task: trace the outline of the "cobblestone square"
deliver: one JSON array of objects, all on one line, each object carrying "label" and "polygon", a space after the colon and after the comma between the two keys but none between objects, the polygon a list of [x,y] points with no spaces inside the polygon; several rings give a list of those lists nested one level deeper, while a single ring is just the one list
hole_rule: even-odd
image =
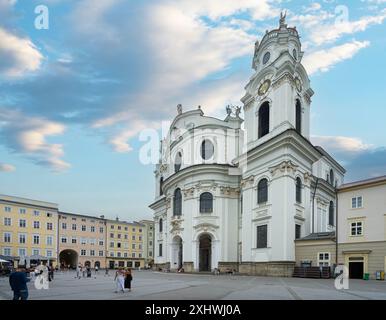
[{"label": "cobblestone square", "polygon": [[[375,300],[386,300],[386,281],[378,281],[350,280],[350,289],[339,291],[335,289],[333,280],[286,278],[278,278],[222,275],[218,276],[207,274],[186,274],[164,273],[149,271],[138,271],[134,272],[133,288],[132,292],[115,293],[115,287],[113,271],[110,271],[110,275],[106,276],[102,273],[91,278],[76,279],[74,272],[57,273],[48,290],[37,290],[32,283],[29,283],[29,300],[36,300],[207,300],[211,299],[216,300]],[[7,300],[12,299],[12,292],[9,287],[8,278],[0,278],[0,299]]]}]

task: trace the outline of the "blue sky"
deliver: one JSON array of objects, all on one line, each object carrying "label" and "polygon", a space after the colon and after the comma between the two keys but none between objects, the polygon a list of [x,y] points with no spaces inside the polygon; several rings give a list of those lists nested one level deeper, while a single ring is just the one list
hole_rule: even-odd
[{"label": "blue sky", "polygon": [[[386,53],[386,0],[343,1],[331,0],[310,1],[258,0],[161,0],[155,1],[95,0],[0,0],[0,193],[57,202],[62,210],[85,214],[115,216],[131,220],[152,217],[148,205],[153,199],[153,165],[143,165],[139,159],[139,151],[143,144],[137,134],[146,128],[159,129],[162,121],[169,121],[175,116],[177,103],[181,103],[188,109],[201,105],[205,114],[224,117],[226,104],[240,104],[245,85],[252,74],[251,64],[255,41],[260,39],[266,30],[277,27],[280,11],[287,10],[288,25],[297,27],[300,32],[305,53],[303,62],[309,73],[315,94],[312,105],[311,133],[313,142],[322,146],[337,158],[348,170],[346,181],[386,174],[386,92],[385,87]],[[36,5],[46,5],[49,11],[49,30],[35,29]]]}]

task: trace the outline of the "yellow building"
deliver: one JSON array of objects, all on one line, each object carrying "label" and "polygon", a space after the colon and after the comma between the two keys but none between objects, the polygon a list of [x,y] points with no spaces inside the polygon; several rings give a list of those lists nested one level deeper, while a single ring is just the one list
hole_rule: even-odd
[{"label": "yellow building", "polygon": [[60,266],[74,268],[79,264],[86,266],[102,268],[106,268],[106,221],[102,215],[101,218],[70,213],[59,212],[58,228],[59,232],[58,241],[59,251],[59,258]]},{"label": "yellow building", "polygon": [[0,195],[0,232],[1,236],[0,249],[0,254],[13,261],[16,266],[19,263],[24,264],[29,262],[32,263],[37,260],[47,260],[55,266],[57,263],[57,237],[58,215],[58,205],[54,203],[27,199],[13,196]]},{"label": "yellow building", "polygon": [[118,218],[115,220],[107,220],[107,243],[106,241],[107,249],[107,261],[108,267],[112,269],[118,267],[143,268],[145,264],[143,254],[143,247],[145,231],[145,225],[136,222],[130,223],[121,220],[120,222]]},{"label": "yellow building", "polygon": [[144,231],[143,242],[143,256],[145,260],[145,266],[151,267],[154,263],[154,240],[155,236],[154,227],[154,221],[152,220],[142,220],[138,222],[142,224],[145,226],[143,233]]}]

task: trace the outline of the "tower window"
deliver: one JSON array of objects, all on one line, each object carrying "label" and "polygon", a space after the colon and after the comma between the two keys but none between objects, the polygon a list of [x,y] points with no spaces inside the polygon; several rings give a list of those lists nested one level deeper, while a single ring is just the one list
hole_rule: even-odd
[{"label": "tower window", "polygon": [[298,177],[296,180],[296,201],[297,203],[301,203],[302,201],[302,182],[300,178]]},{"label": "tower window", "polygon": [[207,192],[206,192],[200,195],[200,213],[212,213],[213,211],[213,196],[211,193]]},{"label": "tower window", "polygon": [[159,189],[160,187],[159,195],[162,196],[163,194],[162,185],[163,187],[163,177],[161,177],[160,180]]},{"label": "tower window", "polygon": [[175,172],[178,173],[176,172],[180,171],[182,163],[182,156],[181,152],[178,152],[175,159],[175,165],[174,163]]},{"label": "tower window", "polygon": [[265,102],[260,108],[258,114],[259,119],[258,138],[261,138],[269,133],[270,112],[269,102]]},{"label": "tower window", "polygon": [[296,61],[298,59],[297,50],[295,49],[293,49],[293,56]]},{"label": "tower window", "polygon": [[334,172],[331,168],[329,177],[330,181],[330,183],[333,187],[334,185],[334,180],[335,180],[334,176]]},{"label": "tower window", "polygon": [[214,147],[213,143],[209,140],[208,141],[207,139],[203,141],[201,145],[201,156],[204,160],[208,160],[211,159],[214,153]]},{"label": "tower window", "polygon": [[176,216],[181,216],[182,212],[182,196],[181,191],[179,188],[175,190],[174,196],[174,200],[173,215]]},{"label": "tower window", "polygon": [[267,202],[268,200],[268,181],[267,179],[263,179],[259,182],[258,187],[258,204],[262,204]]},{"label": "tower window", "polygon": [[163,232],[163,220],[162,217],[159,221],[159,232]]},{"label": "tower window", "polygon": [[334,226],[334,203],[335,202],[331,201],[329,207],[329,224],[330,226]]},{"label": "tower window", "polygon": [[300,134],[301,134],[302,126],[302,122],[301,117],[302,113],[301,109],[301,104],[299,100],[296,100],[296,131]]}]

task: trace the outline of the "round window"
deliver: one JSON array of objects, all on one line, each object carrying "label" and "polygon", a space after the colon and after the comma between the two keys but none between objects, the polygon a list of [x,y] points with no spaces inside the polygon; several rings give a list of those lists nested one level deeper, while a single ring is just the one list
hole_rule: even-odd
[{"label": "round window", "polygon": [[270,52],[269,52],[265,53],[265,54],[263,58],[263,64],[265,65],[270,60],[270,56],[271,56]]},{"label": "round window", "polygon": [[212,158],[214,154],[214,147],[213,143],[209,140],[204,140],[201,145],[201,156],[204,160],[208,160]]}]

